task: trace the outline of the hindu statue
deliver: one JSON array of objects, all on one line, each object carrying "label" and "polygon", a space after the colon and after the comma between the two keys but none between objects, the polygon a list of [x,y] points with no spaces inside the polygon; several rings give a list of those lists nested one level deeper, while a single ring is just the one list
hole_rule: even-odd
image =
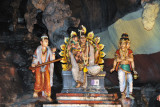
[{"label": "hindu statue", "polygon": [[[33,97],[38,97],[39,93],[42,93],[42,96],[44,96],[50,101],[52,101],[51,96],[51,88],[53,85],[53,75],[54,63],[49,63],[51,64],[48,64],[38,67],[34,70],[31,71],[34,73],[35,73],[35,79],[34,90]],[[55,59],[55,54],[56,48],[51,49],[48,45],[48,36],[44,35],[41,38],[40,44],[42,45],[38,46],[34,53],[33,58],[32,65],[30,66],[35,67],[38,65],[44,63],[48,63],[46,62],[51,61]]]},{"label": "hindu statue", "polygon": [[136,70],[135,72],[135,68],[134,61],[133,52],[130,48],[130,41],[128,37],[128,34],[124,33],[123,33],[120,39],[119,46],[119,48],[120,49],[116,50],[114,62],[113,67],[110,71],[110,72],[117,71],[118,71],[118,75],[120,90],[122,97],[123,98],[130,97],[128,98],[134,99],[133,95],[132,97],[133,87],[133,78],[131,72],[132,71],[135,73],[133,74],[137,74]]},{"label": "hindu statue", "polygon": [[79,87],[86,88],[87,86],[87,75],[85,74],[96,75],[102,70],[103,65],[102,65],[104,61],[103,61],[102,57],[106,56],[105,55],[105,53],[101,51],[104,47],[104,45],[100,44],[99,45],[100,39],[99,37],[95,37],[94,39],[94,33],[92,32],[88,32],[90,33],[86,34],[86,28],[82,25],[78,31],[79,31],[79,35],[77,35],[77,32],[72,31],[70,35],[70,38],[65,38],[65,45],[61,45],[62,53],[61,51],[60,55],[63,56],[62,63],[63,70],[71,70],[73,77],[74,81],[76,81],[77,85],[74,87],[79,88]]}]

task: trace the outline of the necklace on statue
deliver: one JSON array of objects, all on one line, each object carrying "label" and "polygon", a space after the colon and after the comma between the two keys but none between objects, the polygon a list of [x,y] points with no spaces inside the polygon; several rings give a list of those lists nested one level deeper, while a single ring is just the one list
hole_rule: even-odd
[{"label": "necklace on statue", "polygon": [[122,59],[126,59],[127,54],[127,50],[123,51],[120,49],[120,54],[122,58]]},{"label": "necklace on statue", "polygon": [[[83,61],[84,61],[84,65],[87,66],[88,63],[88,40],[85,46],[86,46],[86,48],[82,48],[83,50],[82,49]],[[85,60],[85,56],[87,57]],[[87,49],[87,50],[86,49]],[[87,51],[87,52],[86,52]],[[86,54],[86,55],[85,55]],[[86,60],[87,59],[87,60]]]},{"label": "necklace on statue", "polygon": [[44,57],[45,53],[46,55],[47,49],[43,50],[42,49],[42,54]]}]

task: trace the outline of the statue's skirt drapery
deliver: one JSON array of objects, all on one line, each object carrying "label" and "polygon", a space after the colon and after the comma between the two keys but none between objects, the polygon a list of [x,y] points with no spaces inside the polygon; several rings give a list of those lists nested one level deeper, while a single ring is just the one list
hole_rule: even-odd
[{"label": "statue's skirt drapery", "polygon": [[39,71],[42,69],[40,67],[36,68],[35,75],[35,83],[34,88],[35,92],[40,92],[44,91],[44,92],[47,96],[51,96],[51,92],[50,79],[50,75],[49,74],[50,72],[48,68],[49,68],[48,64],[45,69],[47,71],[43,72]]}]

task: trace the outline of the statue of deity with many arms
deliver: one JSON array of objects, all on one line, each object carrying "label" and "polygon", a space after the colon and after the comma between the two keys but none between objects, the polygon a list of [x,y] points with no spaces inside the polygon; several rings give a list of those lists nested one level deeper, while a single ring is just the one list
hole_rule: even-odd
[{"label": "statue of deity with many arms", "polygon": [[103,71],[103,65],[102,65],[104,62],[102,58],[105,56],[105,53],[101,51],[104,47],[104,45],[103,44],[99,44],[100,42],[100,37],[95,37],[94,39],[94,33],[92,32],[88,32],[90,33],[86,34],[86,29],[82,24],[79,30],[78,29],[79,35],[74,31],[71,31],[70,36],[70,38],[65,38],[65,44],[61,45],[62,52],[61,50],[60,55],[63,56],[63,57],[61,61],[63,63],[62,65],[63,71],[67,71],[67,70],[72,72],[73,79],[76,83],[75,89],[76,88],[80,88],[80,87],[85,89],[87,86],[87,74],[94,76],[98,75],[101,72],[99,71]]}]

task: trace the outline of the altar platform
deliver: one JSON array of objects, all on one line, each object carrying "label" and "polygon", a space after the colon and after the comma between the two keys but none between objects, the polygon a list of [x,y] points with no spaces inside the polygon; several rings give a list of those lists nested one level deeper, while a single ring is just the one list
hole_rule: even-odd
[{"label": "altar platform", "polygon": [[118,99],[118,95],[116,93],[110,94],[107,93],[109,92],[105,89],[104,84],[104,78],[106,74],[106,72],[105,71],[101,71],[98,75],[94,76],[88,75],[87,73],[87,86],[85,89],[81,87],[79,88],[75,88],[76,84],[76,83],[73,78],[72,73],[71,71],[64,71],[62,72],[63,80],[63,88],[61,92],[56,94],[56,99],[58,103],[59,104],[45,104],[42,106],[47,107],[107,107],[121,107],[121,104],[119,100],[116,99]]}]

